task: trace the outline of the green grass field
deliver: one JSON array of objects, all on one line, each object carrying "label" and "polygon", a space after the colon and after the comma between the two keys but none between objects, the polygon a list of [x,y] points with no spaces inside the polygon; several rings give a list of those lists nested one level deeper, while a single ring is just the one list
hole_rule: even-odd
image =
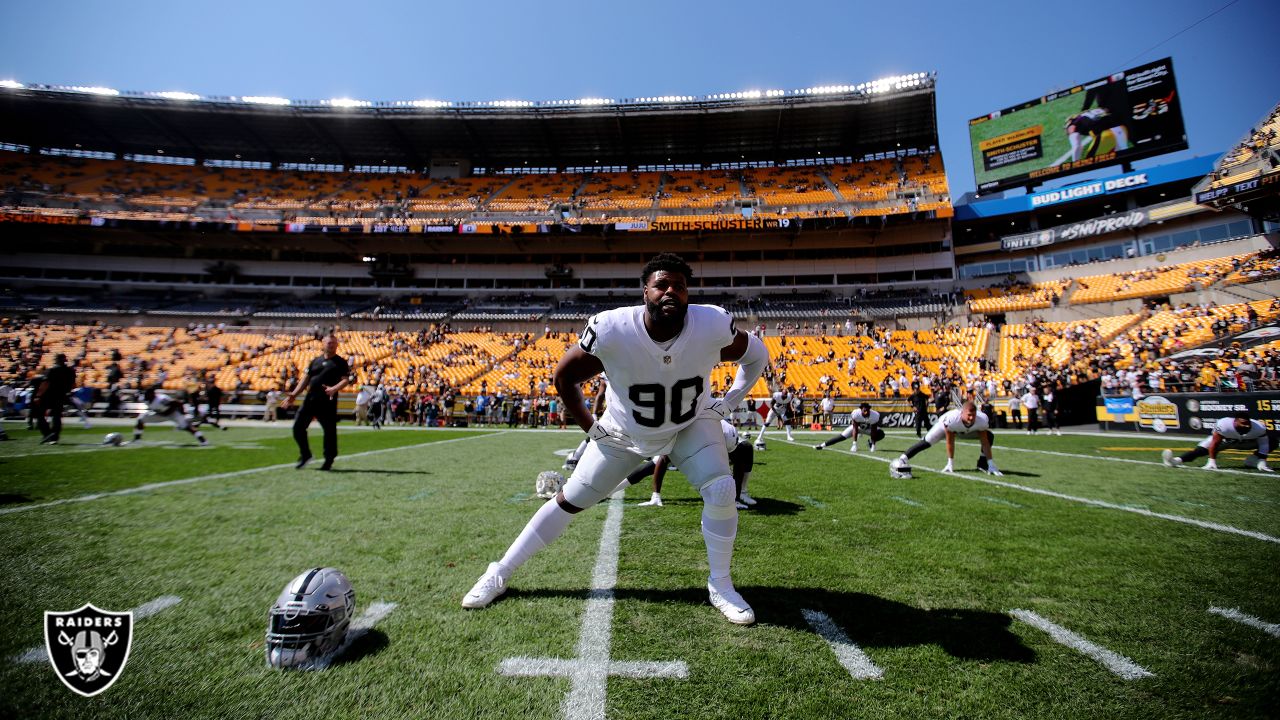
[{"label": "green grass field", "polygon": [[[896,431],[874,453],[848,454],[848,442],[820,453],[772,433],[750,481],[758,508],[741,514],[734,579],[760,620],[754,627],[733,627],[707,603],[699,499],[678,471],[668,474],[664,508],[636,507],[649,493],[647,482],[629,491],[623,512],[608,656],[613,661],[682,661],[687,678],[608,677],[604,707],[611,718],[1136,718],[1273,717],[1280,688],[1280,638],[1208,612],[1209,607],[1234,608],[1271,624],[1280,620],[1280,478],[1249,472],[1172,471],[1157,464],[1159,448],[1190,448],[1191,439],[1084,435],[1036,438],[1004,431],[996,444],[1003,479],[973,473],[977,447],[960,444],[954,476],[927,471],[946,463],[942,447],[918,455],[914,480],[891,480],[885,463],[915,439]],[[0,445],[0,542],[7,599],[0,607],[0,713],[6,717],[143,718],[193,717],[562,718],[572,681],[564,677],[507,677],[496,671],[505,658],[575,658],[605,520],[606,508],[590,509],[513,578],[508,596],[481,612],[460,609],[460,598],[539,506],[532,494],[536,472],[558,468],[580,433],[343,429],[337,473],[278,468],[296,455],[285,427],[238,427],[209,434],[216,447],[199,449],[168,428],[150,429],[139,447],[97,447],[104,429],[66,429],[62,445],[41,448],[34,433],[9,424],[14,441]],[[340,567],[356,586],[358,613],[376,601],[398,604],[324,672],[274,672],[262,659],[267,610],[286,581],[316,564]],[[17,662],[15,657],[43,643],[42,612],[93,605],[123,611],[167,594],[182,602],[137,623],[129,663],[114,687],[89,700],[66,690],[47,661]],[[1131,661],[1154,675],[1130,681],[1009,613],[1027,609]],[[801,611],[824,612],[884,675],[878,680],[853,678]],[[828,433],[797,433],[810,445]]]}]

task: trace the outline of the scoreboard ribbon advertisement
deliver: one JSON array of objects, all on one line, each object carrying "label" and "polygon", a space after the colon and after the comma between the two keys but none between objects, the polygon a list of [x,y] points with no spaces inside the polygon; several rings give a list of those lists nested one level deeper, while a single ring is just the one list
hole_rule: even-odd
[{"label": "scoreboard ribbon advertisement", "polygon": [[1261,423],[1270,430],[1280,430],[1280,392],[1228,393],[1167,393],[1142,397],[1136,400],[1099,396],[1097,406],[1097,419],[1105,429],[1204,436],[1210,433],[1218,420],[1241,413]]},{"label": "scoreboard ribbon advertisement", "polygon": [[1171,59],[1165,58],[970,120],[971,147],[978,191],[984,193],[1043,181],[1053,178],[1184,149],[1188,146]]}]

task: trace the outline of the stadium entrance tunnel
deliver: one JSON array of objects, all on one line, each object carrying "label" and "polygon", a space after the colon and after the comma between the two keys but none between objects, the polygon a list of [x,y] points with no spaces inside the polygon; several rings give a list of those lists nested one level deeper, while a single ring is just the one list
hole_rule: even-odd
[{"label": "stadium entrance tunnel", "polygon": [[[758,621],[810,633],[812,628],[801,613],[802,608],[822,611],[844,630],[852,642],[865,649],[936,645],[955,658],[968,661],[1034,663],[1037,655],[1010,629],[1013,619],[1004,613],[968,608],[922,609],[867,593],[830,591],[825,589],[761,586],[737,586],[738,591],[752,604]],[[633,600],[658,603],[676,602],[707,606],[707,593],[704,587],[666,590],[626,588],[624,576],[615,592],[618,602]],[[581,597],[588,589],[562,590],[524,590],[512,588],[507,591],[507,598]]]}]

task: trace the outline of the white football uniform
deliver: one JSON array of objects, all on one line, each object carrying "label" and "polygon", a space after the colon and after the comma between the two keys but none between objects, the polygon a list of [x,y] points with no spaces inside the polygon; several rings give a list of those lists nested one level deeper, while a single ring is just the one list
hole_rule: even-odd
[{"label": "white football uniform", "polygon": [[861,434],[865,434],[870,432],[871,428],[878,427],[881,421],[881,413],[873,409],[869,414],[864,414],[860,408],[855,410],[851,413],[849,425],[841,432],[841,436],[847,438],[851,437],[856,429]]},{"label": "white football uniform", "polygon": [[711,372],[720,361],[720,350],[733,343],[736,333],[732,317],[720,307],[690,304],[682,331],[666,349],[651,339],[644,326],[645,306],[624,307],[600,313],[590,319],[579,341],[582,350],[597,357],[604,366],[609,378],[606,396],[606,409],[601,421],[608,428],[625,434],[633,443],[628,449],[645,456],[668,454],[679,431],[687,427],[702,414],[710,400],[709,383]]},{"label": "white football uniform", "polygon": [[[1255,420],[1251,420],[1249,431],[1240,434],[1234,427],[1234,419],[1230,417],[1225,417],[1218,420],[1213,429],[1215,433],[1221,435],[1224,440],[1224,444],[1234,446],[1256,442],[1258,454],[1266,456],[1271,448],[1270,437],[1266,428],[1263,424]],[[1213,436],[1211,435],[1201,442],[1198,446],[1208,449],[1212,442]]]},{"label": "white football uniform", "polygon": [[973,424],[966,426],[960,419],[962,408],[955,408],[943,414],[925,436],[925,441],[932,445],[944,440],[948,431],[960,436],[974,436],[989,429],[989,418],[979,410]]},{"label": "white football uniform", "polygon": [[178,430],[189,430],[190,422],[183,411],[183,406],[181,402],[163,393],[156,393],[143,415],[139,419],[143,424],[161,421],[173,422]]},{"label": "white football uniform", "polygon": [[690,304],[682,331],[666,350],[650,338],[643,325],[644,306],[620,308],[598,314],[589,321],[579,343],[582,350],[600,359],[609,377],[605,415],[598,421],[611,431],[625,434],[629,441],[607,439],[590,443],[562,492],[567,501],[578,508],[591,507],[607,497],[636,466],[635,456],[667,455],[696,490],[730,474],[719,414],[705,409],[710,400],[708,377],[720,359],[720,351],[732,343],[736,335],[731,316],[718,307]]}]

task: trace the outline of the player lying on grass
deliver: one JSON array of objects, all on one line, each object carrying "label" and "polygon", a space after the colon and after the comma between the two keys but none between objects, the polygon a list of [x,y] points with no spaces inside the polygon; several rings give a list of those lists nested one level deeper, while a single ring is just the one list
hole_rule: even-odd
[{"label": "player lying on grass", "polygon": [[992,447],[994,436],[989,427],[988,417],[977,409],[976,404],[972,401],[967,401],[960,407],[944,413],[921,441],[917,442],[898,458],[890,463],[891,473],[910,476],[910,458],[927,449],[941,440],[946,439],[948,460],[942,471],[947,473],[954,472],[953,463],[956,437],[977,437],[981,444],[981,454],[978,460],[977,469],[992,475],[1002,475],[993,460]]},{"label": "player lying on grass", "polygon": [[869,438],[869,451],[874,452],[876,448],[876,443],[884,438],[885,434],[881,427],[882,418],[880,413],[872,409],[870,404],[864,402],[851,415],[850,424],[840,433],[820,444],[814,446],[814,450],[821,450],[851,437],[853,441],[851,451],[855,454],[858,450],[858,438],[865,433]]},{"label": "player lying on grass", "polygon": [[[721,420],[721,427],[736,489],[736,508],[740,510],[746,509],[758,503],[747,493],[747,487],[754,461],[754,451],[750,442],[739,434],[736,428],[726,420]],[[653,491],[649,501],[638,503],[639,506],[662,507],[661,489],[666,470],[670,468],[669,458],[663,454],[647,462],[627,477],[624,484],[619,485],[620,490],[640,482],[651,474],[653,478]]]},{"label": "player lying on grass", "polygon": [[1211,435],[1190,451],[1176,457],[1170,448],[1163,451],[1162,456],[1164,464],[1171,467],[1180,467],[1200,457],[1209,456],[1204,468],[1211,470],[1218,469],[1216,460],[1219,451],[1225,447],[1242,447],[1251,446],[1255,448],[1254,452],[1247,456],[1244,461],[1245,467],[1266,472],[1274,472],[1267,465],[1266,460],[1271,449],[1275,447],[1280,436],[1276,431],[1268,431],[1264,425],[1242,414],[1218,420]]},{"label": "player lying on grass", "polygon": [[[567,409],[592,439],[563,489],[538,510],[499,561],[492,563],[461,602],[464,608],[483,608],[504,593],[510,576],[539,550],[559,537],[576,514],[612,495],[640,458],[668,454],[703,498],[702,529],[710,571],[707,586],[711,603],[734,624],[752,624],[754,612],[733,586],[730,568],[738,522],[734,500],[735,486],[719,424],[737,406],[765,368],[769,358],[761,340],[734,328],[732,317],[720,307],[687,303],[691,269],[680,257],[663,252],[647,264],[641,274],[643,304],[599,313],[590,319],[577,344],[566,351],[554,373],[554,381]],[[605,415],[595,421],[587,406],[579,384],[604,371],[609,377]],[[721,360],[738,362],[736,378],[723,399],[712,398],[707,391],[711,371]]]},{"label": "player lying on grass", "polygon": [[[136,422],[133,434],[133,441],[141,440],[146,423],[151,422],[172,422],[177,430],[182,430],[191,433],[199,442],[202,446],[208,444],[207,440],[198,429],[198,423],[194,423],[187,416],[182,402],[162,392],[157,392],[153,387],[144,391],[144,399],[148,404],[146,410],[141,414]],[[205,421],[218,426],[213,421]]]}]

